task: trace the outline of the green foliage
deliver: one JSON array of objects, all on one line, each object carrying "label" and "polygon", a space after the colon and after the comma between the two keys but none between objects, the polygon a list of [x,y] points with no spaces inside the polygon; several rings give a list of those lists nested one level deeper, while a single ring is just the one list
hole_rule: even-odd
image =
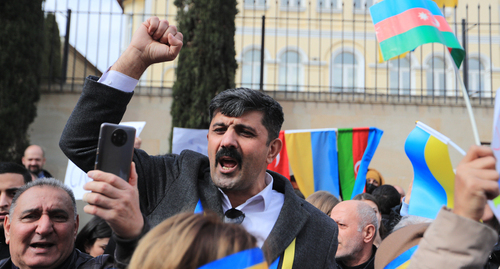
[{"label": "green foliage", "polygon": [[35,102],[39,100],[40,65],[43,46],[43,26],[44,18],[41,6],[43,0],[19,0],[15,1],[0,1],[0,121],[0,161],[14,161],[19,162],[28,143],[27,131],[29,126],[33,121],[36,115],[36,109]]},{"label": "green foliage", "polygon": [[178,127],[207,129],[209,125],[208,107],[211,99],[218,93],[227,89],[235,87],[235,75],[237,64],[235,57],[235,45],[234,41],[235,29],[235,17],[238,11],[236,7],[237,0],[175,0],[174,4],[178,7],[177,19],[178,23],[178,30],[184,34],[184,44],[179,56],[177,71],[177,79],[173,86],[173,102],[171,111],[173,126]]},{"label": "green foliage", "polygon": [[41,77],[44,83],[53,82],[57,82],[61,75],[61,43],[59,29],[57,22],[53,13],[48,13],[45,19],[44,28],[44,44],[42,58],[42,72]]}]

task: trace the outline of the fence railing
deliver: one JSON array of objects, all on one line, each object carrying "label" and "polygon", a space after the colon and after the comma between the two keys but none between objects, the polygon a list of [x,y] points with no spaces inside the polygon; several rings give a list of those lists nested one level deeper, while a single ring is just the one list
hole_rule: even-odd
[{"label": "fence railing", "polygon": [[[427,44],[419,47],[402,58],[379,63],[379,49],[368,8],[372,1],[355,0],[343,2],[331,0],[323,0],[304,2],[290,0],[286,2],[279,1],[241,0],[238,4],[235,39],[238,65],[236,76],[236,85],[265,91],[277,97],[304,100],[362,102],[420,103],[437,104],[461,104],[460,78],[464,80],[474,105],[492,105],[495,90],[500,87],[500,40],[499,5],[482,7],[473,2],[474,8],[463,2],[457,8],[443,8],[443,13],[466,52],[466,57],[460,68],[459,76],[454,72],[453,63],[446,48],[439,44]],[[175,7],[171,4],[160,11],[154,7],[162,1],[146,1],[137,8],[137,3],[130,4],[138,12],[123,10],[114,0],[91,1],[84,0],[71,3],[53,0],[45,2],[45,12],[56,14],[62,41],[62,59],[53,63],[62,65],[62,73],[46,79],[45,90],[53,92],[78,90],[87,75],[101,75],[117,58],[130,39],[138,23],[153,15],[175,21]],[[176,61],[154,66],[141,79],[137,93],[149,95],[168,95],[175,80]]]}]

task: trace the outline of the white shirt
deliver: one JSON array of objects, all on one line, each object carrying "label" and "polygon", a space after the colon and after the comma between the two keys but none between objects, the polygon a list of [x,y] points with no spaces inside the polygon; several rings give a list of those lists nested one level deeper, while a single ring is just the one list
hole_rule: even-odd
[{"label": "white shirt", "polygon": [[[258,246],[262,247],[265,241],[269,235],[277,220],[284,202],[284,194],[278,192],[272,189],[273,183],[273,177],[268,173],[266,173],[265,182],[267,186],[260,192],[256,195],[250,198],[244,203],[235,208],[245,213],[245,217],[241,225],[251,234],[256,237]],[[230,201],[224,192],[219,189],[223,195],[222,203],[223,213],[232,208]]]},{"label": "white shirt", "polygon": [[[245,217],[241,225],[251,234],[256,237],[258,246],[262,247],[265,241],[269,235],[277,220],[284,202],[284,194],[278,192],[272,189],[273,183],[273,179],[271,175],[267,173],[266,174],[265,182],[267,186],[260,192],[256,195],[248,199],[247,201],[236,208],[244,213]],[[98,81],[99,82],[119,90],[126,92],[132,92],[139,81],[117,71],[109,70],[104,73]],[[227,196],[219,189],[223,195],[222,203],[223,213],[232,208],[231,204]]]}]

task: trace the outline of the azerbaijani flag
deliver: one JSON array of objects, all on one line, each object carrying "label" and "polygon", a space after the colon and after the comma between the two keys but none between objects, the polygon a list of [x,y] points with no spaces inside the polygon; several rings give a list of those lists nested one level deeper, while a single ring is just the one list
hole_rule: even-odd
[{"label": "azerbaijani flag", "polygon": [[409,214],[435,219],[440,208],[444,205],[450,208],[454,207],[454,179],[455,175],[450,158],[447,145],[452,143],[450,139],[421,122],[417,122],[417,126],[409,135],[405,143],[405,151],[412,164],[414,172],[413,186],[411,196],[409,207]]},{"label": "azerbaijani flag", "polygon": [[246,250],[230,255],[215,261],[211,262],[200,267],[198,269],[234,269],[267,269],[268,266],[265,260],[261,249],[258,247]]},{"label": "azerbaijani flag", "polygon": [[431,0],[385,0],[370,7],[370,12],[375,28],[375,32],[385,61],[406,52],[414,49],[423,44],[436,42],[447,46],[458,68],[460,67],[462,61],[465,56],[465,52],[452,31],[437,4]]},{"label": "azerbaijani flag", "polygon": [[279,138],[282,142],[283,143],[281,151],[273,161],[273,162],[268,165],[267,169],[278,173],[289,179],[290,179],[289,166],[289,162],[286,145],[285,136],[285,131],[281,130],[283,131],[280,131]]},{"label": "azerbaijani flag", "polygon": [[354,196],[360,193],[363,193],[365,189],[367,169],[378,145],[383,132],[382,130],[372,127],[366,127],[362,128],[356,128],[338,129],[338,157],[339,181],[343,200],[350,200]]},{"label": "azerbaijani flag", "polygon": [[289,162],[297,183],[301,192],[307,197],[316,191],[321,190],[327,191],[339,198],[338,170],[337,153],[337,142],[335,129],[317,129],[315,130],[303,130],[285,131],[285,138],[287,147]]}]

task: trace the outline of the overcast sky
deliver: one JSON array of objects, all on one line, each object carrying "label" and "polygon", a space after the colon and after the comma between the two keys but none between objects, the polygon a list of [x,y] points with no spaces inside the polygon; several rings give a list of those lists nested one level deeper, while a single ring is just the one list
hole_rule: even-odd
[{"label": "overcast sky", "polygon": [[124,22],[125,18],[122,14],[122,11],[116,0],[46,0],[44,4],[44,8],[46,12],[56,12],[56,17],[59,27],[60,35],[64,37],[66,32],[67,12],[68,8],[72,10],[70,33],[70,44],[76,47],[79,52],[86,57],[93,64],[97,66],[100,71],[104,71],[115,62],[119,55],[123,46],[123,33],[126,31]]}]

